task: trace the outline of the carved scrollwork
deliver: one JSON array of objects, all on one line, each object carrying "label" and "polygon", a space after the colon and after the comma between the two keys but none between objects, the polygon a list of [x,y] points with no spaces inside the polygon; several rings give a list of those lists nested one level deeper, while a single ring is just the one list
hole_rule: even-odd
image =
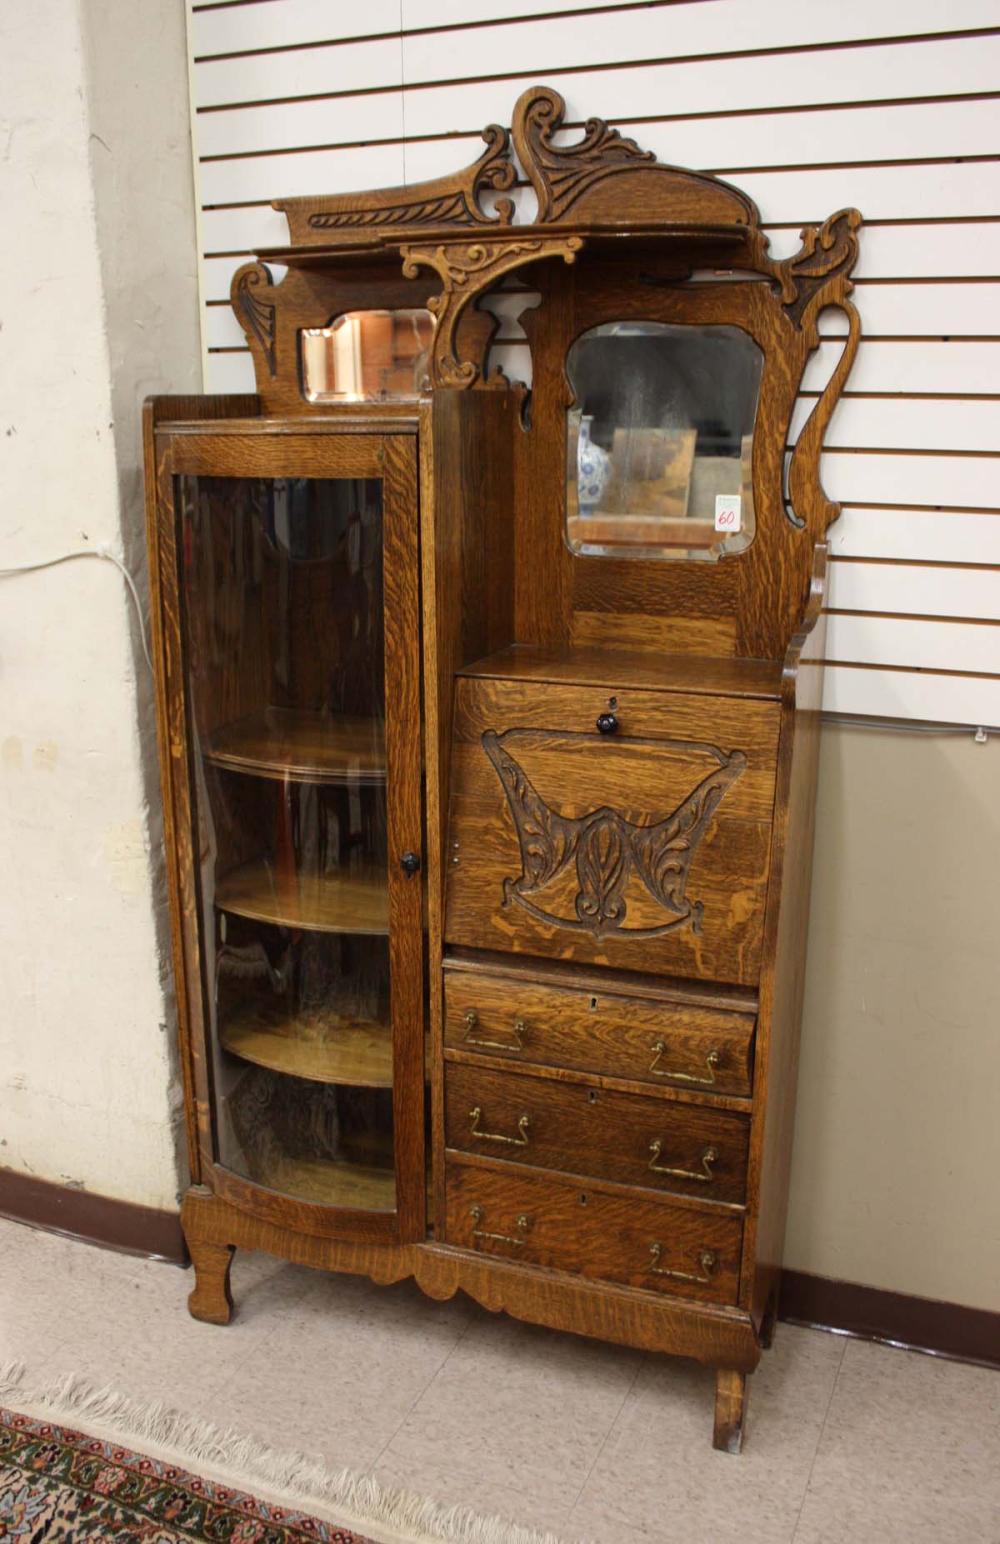
[{"label": "carved scrollwork", "polygon": [[806,226],[801,231],[801,249],[794,256],[780,261],[768,260],[766,266],[778,282],[781,299],[796,325],[803,329],[808,324],[814,326],[816,314],[828,302],[824,294],[833,296],[835,281],[842,281],[840,299],[852,291],[849,276],[857,262],[859,253],[857,231],[861,223],[859,210],[848,208],[833,214],[820,226]]},{"label": "carved scrollwork", "polygon": [[274,206],[285,210],[293,227],[301,226],[304,231],[378,231],[399,226],[508,226],[515,208],[510,198],[497,199],[494,213],[484,212],[479,199],[484,191],[504,192],[514,186],[516,171],[509,154],[509,132],[494,123],[481,132],[487,148],[473,164],[452,175],[398,188],[320,200],[294,199],[280,201]]},{"label": "carved scrollwork", "polygon": [[554,145],[551,138],[562,124],[566,104],[559,93],[549,88],[537,87],[523,94],[515,109],[512,131],[516,150],[538,198],[537,223],[558,221],[588,187],[632,164],[656,164],[654,152],[641,150],[634,140],[624,137],[597,117],[586,120],[583,139],[570,146]]},{"label": "carved scrollwork", "polygon": [[860,318],[849,298],[853,288],[850,277],[859,255],[857,235],[862,215],[855,209],[843,209],[830,216],[821,226],[805,226],[801,233],[802,246],[796,255],[781,261],[768,260],[762,265],[777,281],[781,301],[796,326],[802,331],[810,348],[818,347],[818,317],[825,308],[841,309],[848,321],[848,334],[841,356],[800,434],[788,467],[786,508],[793,525],[810,528],[819,539],[840,513],[840,505],[827,497],[820,483],[819,466],[826,429],[851,369],[860,339]]},{"label": "carved scrollwork", "polygon": [[[718,764],[667,817],[646,825],[635,824],[607,805],[576,819],[551,808],[536,791],[520,765],[501,742],[508,737],[490,729],[481,736],[482,745],[501,782],[518,836],[522,873],[503,881],[504,906],[517,903],[542,923],[591,933],[597,939],[611,933],[633,937],[659,937],[690,922],[694,932],[700,931],[703,905],[687,899],[685,892],[691,862],[721,800],[746,768],[747,756],[737,749],[727,754],[712,745],[687,745],[683,748],[710,755]],[[670,919],[652,926],[627,927],[626,889],[634,874]],[[573,918],[550,911],[534,899],[573,863],[577,884]]]},{"label": "carved scrollwork", "polygon": [[443,287],[440,294],[429,298],[425,304],[435,314],[437,323],[432,353],[432,381],[435,386],[467,388],[479,381],[480,371],[475,362],[458,358],[457,331],[462,314],[470,303],[508,272],[544,258],[560,256],[568,263],[572,263],[582,243],[579,237],[506,239],[502,242],[479,241],[441,244],[431,248],[402,246],[404,277],[414,278],[422,267],[430,267],[440,275]]},{"label": "carved scrollwork", "polygon": [[256,263],[242,266],[234,276],[231,288],[231,304],[248,338],[253,337],[264,354],[271,377],[275,377],[277,370],[276,347],[276,307],[274,301],[264,299],[258,291],[273,289],[273,277],[264,264]]},{"label": "carved scrollwork", "polygon": [[860,338],[860,319],[854,305],[845,300],[825,301],[824,305],[834,305],[847,316],[849,331],[840,358],[825,387],[798,436],[788,469],[788,498],[794,523],[809,526],[824,535],[828,527],[840,514],[841,506],[826,495],[820,479],[819,468],[826,430],[853,364]]}]

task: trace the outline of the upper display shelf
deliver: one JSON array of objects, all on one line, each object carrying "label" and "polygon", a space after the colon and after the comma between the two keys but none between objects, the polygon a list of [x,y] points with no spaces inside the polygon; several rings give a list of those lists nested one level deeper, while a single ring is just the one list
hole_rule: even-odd
[{"label": "upper display shelf", "polygon": [[[636,243],[658,248],[673,246],[697,247],[726,253],[745,244],[749,230],[745,225],[669,224],[638,220],[602,230],[589,223],[566,221],[558,224],[494,225],[487,228],[490,245],[500,251],[524,246],[527,231],[539,242],[574,237],[591,251],[612,255],[628,237],[632,252]],[[327,241],[258,249],[257,256],[263,261],[301,268],[323,268],[333,264],[347,264],[363,257],[365,261],[397,261],[401,247],[433,242],[435,246],[458,247],[487,233],[479,227],[474,238],[468,226],[439,225],[422,227],[394,227],[381,231],[369,228],[355,234],[361,239]],[[285,209],[292,199],[274,207]],[[311,204],[320,200],[302,200]]]},{"label": "upper display shelf", "polygon": [[[819,226],[804,227],[800,251],[784,259],[772,258],[755,202],[735,186],[707,173],[667,165],[599,118],[588,118],[575,142],[564,128],[565,100],[552,88],[533,86],[516,101],[510,130],[491,124],[482,133],[487,147],[477,161],[451,175],[396,188],[280,199],[272,206],[288,218],[290,245],[257,254],[288,269],[278,284],[265,261],[248,262],[232,276],[231,301],[253,357],[258,392],[266,413],[304,415],[330,395],[303,389],[303,339],[349,313],[377,307],[388,312],[423,311],[434,321],[420,396],[442,389],[506,388],[509,383],[488,359],[497,318],[479,301],[509,278],[531,278],[532,265],[549,264],[548,283],[553,283],[552,263],[581,264],[580,292],[609,260],[629,262],[654,282],[684,283],[701,269],[723,269],[741,282],[749,274],[761,277],[775,330],[790,324],[810,349],[817,345],[816,318],[827,304],[846,308],[861,216],[853,209],[840,210]],[[527,220],[510,195],[516,186],[532,190],[535,208]],[[857,335],[853,324],[847,353],[853,353]]]},{"label": "upper display shelf", "polygon": [[[609,233],[738,245],[760,225],[756,206],[743,192],[712,176],[666,165],[596,117],[587,121],[582,139],[573,144],[554,143],[566,113],[563,98],[553,89],[537,86],[523,93],[515,107],[510,131],[494,123],[482,131],[487,148],[477,161],[455,174],[402,187],[325,197],[298,197],[275,201],[273,207],[287,215],[291,246],[267,254],[285,261],[308,262],[308,253],[322,251],[324,261],[381,245],[396,248],[423,241],[447,244],[485,237],[504,248],[530,240]],[[538,207],[531,225],[514,224],[515,202],[507,196],[495,196],[493,209],[483,208],[483,194],[505,195],[519,179],[510,144],[534,191]]]}]

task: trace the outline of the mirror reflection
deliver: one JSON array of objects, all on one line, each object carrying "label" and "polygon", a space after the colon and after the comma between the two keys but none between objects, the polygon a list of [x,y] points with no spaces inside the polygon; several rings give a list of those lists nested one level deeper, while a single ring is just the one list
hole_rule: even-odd
[{"label": "mirror reflection", "polygon": [[418,398],[429,386],[429,355],[434,332],[434,317],[424,308],[391,310],[377,309],[344,313],[326,327],[300,330],[303,389],[308,401],[374,401]]},{"label": "mirror reflection", "polygon": [[753,539],[752,441],[764,355],[748,334],[733,326],[690,326],[641,321],[604,323],[579,337],[567,355],[567,375],[576,399],[567,416],[567,542],[577,554],[707,560],[745,549]]}]

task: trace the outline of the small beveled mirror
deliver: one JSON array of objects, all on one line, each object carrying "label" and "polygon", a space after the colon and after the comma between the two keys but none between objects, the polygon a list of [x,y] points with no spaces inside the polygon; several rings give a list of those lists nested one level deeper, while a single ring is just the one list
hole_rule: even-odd
[{"label": "small beveled mirror", "polygon": [[625,321],[602,324],[581,335],[569,350],[565,369],[576,400],[567,415],[567,541],[574,554],[715,561],[723,554],[744,551],[754,538],[752,444],[764,353],[746,332],[729,325],[688,325]]},{"label": "small beveled mirror", "polygon": [[303,392],[309,402],[415,400],[429,388],[429,356],[436,322],[429,310],[421,309],[375,309],[341,314],[328,327],[300,329]]}]

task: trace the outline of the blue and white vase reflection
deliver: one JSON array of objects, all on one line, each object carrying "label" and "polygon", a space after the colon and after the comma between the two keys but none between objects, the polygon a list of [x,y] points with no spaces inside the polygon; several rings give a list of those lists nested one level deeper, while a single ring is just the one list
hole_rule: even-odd
[{"label": "blue and white vase reflection", "polygon": [[583,513],[591,513],[599,506],[607,484],[610,467],[610,459],[606,451],[594,442],[591,437],[592,415],[581,415],[577,447],[577,493],[579,506]]}]

